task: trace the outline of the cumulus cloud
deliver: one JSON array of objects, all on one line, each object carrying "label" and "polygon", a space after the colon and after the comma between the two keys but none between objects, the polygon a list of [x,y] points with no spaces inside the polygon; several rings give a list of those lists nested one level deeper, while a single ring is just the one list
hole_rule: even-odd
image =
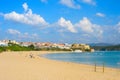
[{"label": "cumulus cloud", "polygon": [[79,22],[80,23],[78,23],[75,25],[83,30],[81,31],[88,32],[93,32],[93,29],[92,24],[85,16],[82,21],[81,19]]},{"label": "cumulus cloud", "polygon": [[60,2],[61,4],[71,8],[78,9],[80,8],[80,5],[75,3],[75,1],[73,0],[60,0]]},{"label": "cumulus cloud", "polygon": [[59,22],[57,22],[60,27],[64,28],[73,33],[76,33],[77,32],[74,27],[72,23],[70,22],[72,21],[66,20],[62,17],[57,21]]},{"label": "cumulus cloud", "polygon": [[59,25],[60,29],[58,30],[61,32],[67,31],[66,30],[73,33],[78,33],[92,35],[98,37],[102,36],[103,32],[103,31],[100,25],[94,24],[86,17],[82,17],[84,18],[78,22],[74,24],[71,24],[73,23],[69,20],[66,20],[62,17],[58,20],[57,25]]},{"label": "cumulus cloud", "polygon": [[101,17],[105,17],[105,14],[101,13],[97,12],[99,13],[96,13],[96,16]]},{"label": "cumulus cloud", "polygon": [[89,19],[86,17],[85,17],[77,23],[74,25],[79,28],[84,32],[89,34],[93,33],[91,34],[102,35],[103,31],[101,28],[101,26],[96,24],[91,23]]},{"label": "cumulus cloud", "polygon": [[17,30],[13,29],[9,29],[8,28],[7,33],[14,35],[20,35],[21,33]]},{"label": "cumulus cloud", "polygon": [[5,19],[10,20],[17,22],[26,24],[36,26],[45,26],[49,24],[44,20],[44,18],[39,15],[35,14],[33,14],[31,9],[29,9],[27,3],[25,3],[22,5],[25,11],[25,13],[21,14],[14,11],[13,11],[10,13],[5,14],[3,15]]},{"label": "cumulus cloud", "polygon": [[93,5],[96,5],[96,2],[93,0],[83,0],[84,4],[85,3]]}]

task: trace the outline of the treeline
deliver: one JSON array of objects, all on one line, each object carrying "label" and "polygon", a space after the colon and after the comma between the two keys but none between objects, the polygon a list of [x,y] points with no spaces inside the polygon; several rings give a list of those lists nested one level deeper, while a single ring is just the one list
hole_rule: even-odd
[{"label": "treeline", "polygon": [[98,51],[120,51],[120,45],[114,45],[112,46],[93,46],[91,47]]},{"label": "treeline", "polygon": [[56,47],[51,47],[47,48],[40,48],[34,49],[37,51],[72,51],[69,49],[63,49]]},{"label": "treeline", "polygon": [[34,50],[34,47],[31,45],[27,47],[18,45],[16,44],[9,43],[8,46],[0,46],[0,52],[5,51],[29,51]]},{"label": "treeline", "polygon": [[35,45],[31,45],[27,47],[18,45],[18,44],[9,43],[8,46],[0,46],[0,52],[7,51],[70,51],[70,49],[62,49],[55,47],[53,47],[47,48],[48,47],[44,48],[37,48],[33,46]]}]

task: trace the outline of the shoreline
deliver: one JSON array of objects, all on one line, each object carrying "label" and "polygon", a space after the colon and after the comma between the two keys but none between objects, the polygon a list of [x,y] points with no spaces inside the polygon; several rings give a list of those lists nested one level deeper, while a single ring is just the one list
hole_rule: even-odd
[{"label": "shoreline", "polygon": [[[49,59],[41,56],[41,55],[52,54],[56,54],[69,53],[69,52],[72,53],[71,51],[9,51],[13,53],[18,53],[22,54],[26,57],[27,56],[28,58],[30,54],[33,54],[34,57],[39,58],[39,57],[42,58],[52,61],[60,62],[65,63],[78,64],[79,65],[90,66],[94,67],[94,63],[93,65],[91,64],[92,65],[88,64],[85,64],[72,62],[67,62],[59,60]],[[107,67],[106,65],[105,68],[111,69],[120,70],[119,68]],[[97,66],[97,65],[95,66],[100,68],[104,66]],[[0,54],[5,53],[9,53],[7,52],[4,52],[0,53]]]},{"label": "shoreline", "polygon": [[[65,61],[59,60],[51,59],[41,56],[39,56],[44,58],[47,59],[56,61],[63,62],[72,63],[84,65],[89,66],[95,66],[95,64],[90,64],[78,63],[80,62],[76,63],[78,62]],[[52,54],[56,53],[55,54],[68,53],[69,53],[69,54],[73,52],[66,52],[62,51],[64,52],[55,52],[51,53],[53,52],[49,53],[41,54],[40,55]],[[112,67],[104,65],[105,68],[109,68],[116,69],[120,70],[120,67]],[[103,65],[101,64],[97,64],[96,62],[96,67],[103,67]]]},{"label": "shoreline", "polygon": [[[42,58],[52,61],[62,62],[65,63],[69,63],[81,65],[90,66],[94,67],[94,63],[93,65],[91,64],[92,65],[88,64],[85,64],[72,62],[67,62],[59,60],[49,59],[41,56],[41,55],[52,54],[60,54],[64,53],[62,54],[67,53],[73,53],[70,51],[11,51],[9,52],[16,53],[20,53],[25,55],[25,58],[27,56],[28,58],[30,54],[33,54],[34,57],[39,58],[39,57]],[[107,67],[106,65],[105,68],[111,69],[120,70],[119,68]],[[104,66],[99,66],[95,65],[100,68]],[[4,53],[3,51],[2,53]],[[6,51],[5,53],[7,53]],[[1,54],[1,53],[0,52],[0,54]]]},{"label": "shoreline", "polygon": [[[37,56],[40,54],[46,54],[57,53],[59,52],[39,51],[24,51],[20,52],[4,52],[0,53],[0,69],[1,73],[0,74],[0,80],[119,80],[120,78],[120,70],[118,69],[111,68],[105,67],[105,71],[103,74],[101,67],[97,67],[97,71],[95,73],[94,70],[94,66],[82,64],[80,64],[69,62],[65,62],[53,60],[50,60],[43,57]],[[29,54],[33,54],[34,58],[30,58]]]}]

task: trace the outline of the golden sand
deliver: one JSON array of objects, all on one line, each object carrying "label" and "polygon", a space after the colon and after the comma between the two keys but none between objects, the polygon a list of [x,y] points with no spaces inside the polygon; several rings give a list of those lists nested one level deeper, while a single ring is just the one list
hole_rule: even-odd
[{"label": "golden sand", "polygon": [[[40,54],[50,53],[52,52],[42,51],[30,51],[26,52],[6,52],[0,53],[0,80],[120,80],[120,70],[118,69],[109,68],[105,68],[105,72],[103,74],[102,67],[97,67],[97,71],[95,73],[94,70],[94,66],[85,65],[81,64],[70,63],[66,62],[62,62],[53,60],[49,60],[38,56]],[[31,53],[33,58],[30,58]]]}]

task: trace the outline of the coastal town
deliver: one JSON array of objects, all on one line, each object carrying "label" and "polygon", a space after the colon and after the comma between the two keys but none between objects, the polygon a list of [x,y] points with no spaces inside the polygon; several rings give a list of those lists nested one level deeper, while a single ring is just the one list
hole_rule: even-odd
[{"label": "coastal town", "polygon": [[83,52],[87,51],[92,52],[94,52],[94,48],[93,50],[89,45],[85,44],[76,44],[78,43],[73,44],[63,43],[59,43],[45,42],[20,42],[13,40],[0,40],[0,46],[9,46],[10,42],[12,44],[14,44],[25,47],[33,46],[35,50],[49,50],[53,49],[56,50],[54,49],[61,50],[65,51],[63,50],[68,51]]},{"label": "coastal town", "polygon": [[120,80],[120,0],[0,0],[0,80]]}]

